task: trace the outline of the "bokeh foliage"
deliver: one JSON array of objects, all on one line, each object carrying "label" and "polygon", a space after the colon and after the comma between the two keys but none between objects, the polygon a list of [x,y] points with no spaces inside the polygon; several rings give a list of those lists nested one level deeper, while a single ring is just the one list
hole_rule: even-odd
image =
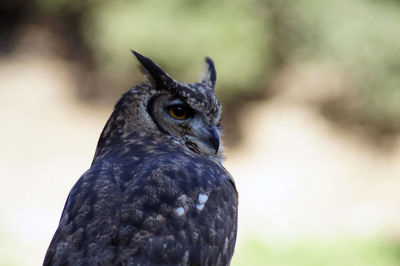
[{"label": "bokeh foliage", "polygon": [[190,1],[178,0],[163,2],[152,0],[128,1],[120,0],[118,1],[105,1],[93,6],[85,19],[84,30],[87,42],[94,48],[99,65],[108,72],[122,76],[129,76],[136,63],[128,52],[128,48],[134,49],[154,59],[176,78],[191,82],[199,80],[199,73],[203,67],[203,59],[206,55],[212,57],[216,63],[218,70],[218,82],[221,87],[226,88],[231,92],[248,88],[251,81],[255,82],[269,66],[269,44],[268,23],[259,19],[259,15],[251,2],[241,1]]},{"label": "bokeh foliage", "polygon": [[140,78],[135,70],[136,62],[129,53],[129,49],[137,50],[154,59],[173,76],[184,81],[191,82],[198,80],[198,73],[202,68],[202,58],[207,55],[215,60],[218,72],[218,94],[225,100],[240,100],[241,95],[269,89],[275,76],[283,66],[289,65],[295,62],[312,61],[316,62],[328,60],[345,73],[350,82],[348,93],[344,93],[335,106],[338,115],[344,117],[349,116],[377,126],[399,129],[400,111],[400,35],[397,30],[400,23],[400,2],[393,1],[356,0],[352,1],[302,0],[298,1],[262,0],[243,1],[239,0],[202,1],[194,0],[173,0],[169,1],[143,0],[128,1],[124,0],[108,1],[85,0],[81,2],[34,0],[41,9],[51,13],[76,12],[79,16],[80,30],[84,40],[91,50],[97,66],[102,72],[116,80],[125,80],[129,77]]},{"label": "bokeh foliage", "polygon": [[339,99],[348,104],[339,103],[340,107],[348,108],[350,112],[355,112],[359,119],[383,126],[387,124],[398,127],[400,115],[400,35],[397,30],[400,23],[400,1],[375,1],[371,0],[339,1],[329,1],[305,0],[293,2],[293,9],[301,18],[303,29],[304,42],[299,47],[302,51],[296,54],[301,60],[330,60],[344,70],[353,81],[353,91],[344,95],[348,99]]}]

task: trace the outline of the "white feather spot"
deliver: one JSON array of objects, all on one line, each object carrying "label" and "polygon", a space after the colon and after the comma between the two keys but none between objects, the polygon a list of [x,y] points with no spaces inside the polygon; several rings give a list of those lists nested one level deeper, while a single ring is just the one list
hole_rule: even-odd
[{"label": "white feather spot", "polygon": [[223,249],[223,253],[224,255],[227,251],[228,243],[228,238],[226,237],[224,242]]},{"label": "white feather spot", "polygon": [[167,244],[165,242],[163,245],[163,248],[166,248],[167,246]]},{"label": "white feather spot", "polygon": [[198,196],[199,205],[200,204],[205,204],[208,199],[208,195],[200,193]]},{"label": "white feather spot", "polygon": [[187,264],[189,256],[189,252],[187,250],[184,255],[183,260],[184,264]]},{"label": "white feather spot", "polygon": [[185,211],[186,210],[182,207],[179,207],[175,209],[175,213],[179,216],[180,216],[184,215]]},{"label": "white feather spot", "polygon": [[196,204],[197,211],[198,210],[200,211],[203,210],[205,205],[203,204]]},{"label": "white feather spot", "polygon": [[182,194],[182,195],[178,197],[178,201],[183,202],[181,203],[186,203],[187,197],[187,195],[186,194]]}]

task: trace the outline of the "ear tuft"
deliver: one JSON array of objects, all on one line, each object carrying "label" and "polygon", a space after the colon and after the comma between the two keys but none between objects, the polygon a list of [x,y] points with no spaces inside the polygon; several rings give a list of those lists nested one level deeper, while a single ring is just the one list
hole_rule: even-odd
[{"label": "ear tuft", "polygon": [[206,84],[213,90],[215,89],[216,79],[216,72],[213,60],[211,58],[207,57],[205,59],[206,64],[205,65],[205,69],[201,77],[201,82]]},{"label": "ear tuft", "polygon": [[142,72],[144,73],[149,80],[149,81],[153,83],[156,87],[157,88],[161,86],[168,86],[173,83],[173,79],[166,73],[155,63],[150,59],[140,54],[135,51],[131,50],[131,51],[136,57],[140,63]]}]

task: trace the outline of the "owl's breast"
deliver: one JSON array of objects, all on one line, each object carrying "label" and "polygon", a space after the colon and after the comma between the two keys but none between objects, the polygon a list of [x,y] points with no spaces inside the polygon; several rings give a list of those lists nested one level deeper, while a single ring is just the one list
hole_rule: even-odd
[{"label": "owl's breast", "polygon": [[129,176],[123,177],[122,192],[121,221],[120,240],[130,246],[143,247],[135,251],[141,256],[156,258],[160,258],[160,262],[168,260],[174,263],[184,260],[201,262],[204,258],[209,257],[218,258],[218,254],[228,257],[233,248],[236,232],[237,210],[237,200],[235,188],[228,179],[229,175],[224,168],[214,161],[198,156],[191,156],[181,151],[174,151],[168,154],[161,154],[147,159],[141,163],[135,162],[135,167],[125,167],[136,170],[124,172]]}]

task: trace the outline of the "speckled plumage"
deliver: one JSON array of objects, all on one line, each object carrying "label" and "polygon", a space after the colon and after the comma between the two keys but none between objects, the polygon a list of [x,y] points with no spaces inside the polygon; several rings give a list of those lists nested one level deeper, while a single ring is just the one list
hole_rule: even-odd
[{"label": "speckled plumage", "polygon": [[[44,265],[229,265],[235,246],[237,227],[237,194],[233,179],[221,164],[222,160],[222,150],[219,146],[219,139],[221,107],[213,92],[216,78],[213,62],[207,58],[206,63],[206,72],[201,83],[187,84],[175,81],[171,78],[149,59],[134,52],[149,80],[132,88],[120,98],[100,137],[91,168],[84,173],[71,190],[64,208],[59,225],[46,254]],[[183,120],[178,120],[168,116],[167,109],[177,103],[191,108],[191,117]]]}]

